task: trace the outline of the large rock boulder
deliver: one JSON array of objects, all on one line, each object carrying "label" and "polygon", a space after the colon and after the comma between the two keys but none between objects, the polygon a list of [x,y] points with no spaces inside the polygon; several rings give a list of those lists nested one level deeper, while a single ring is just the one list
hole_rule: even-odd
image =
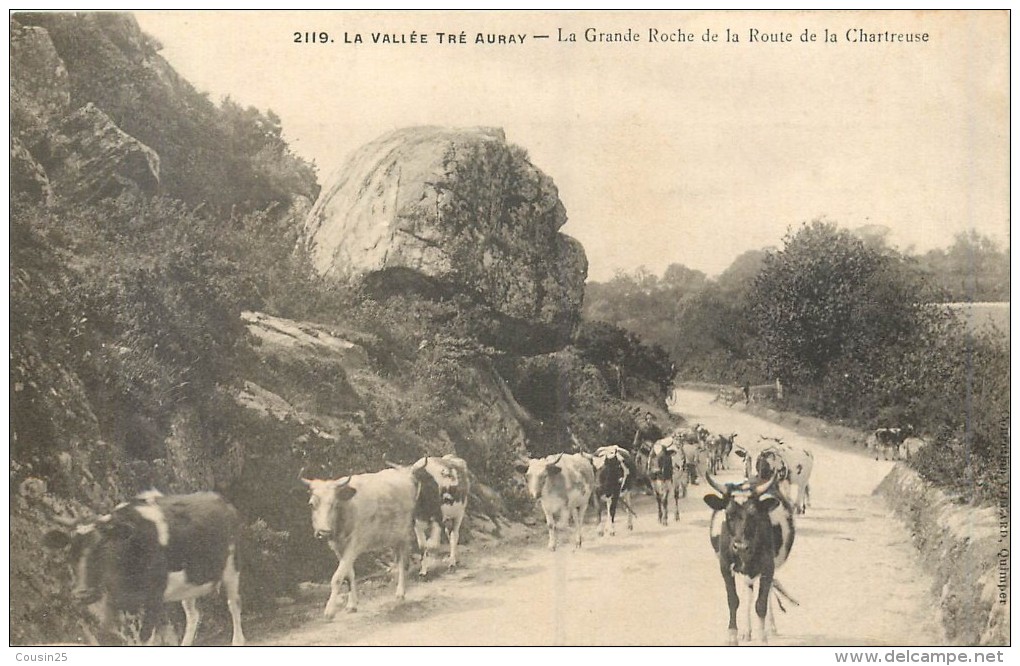
[{"label": "large rock boulder", "polygon": [[501,129],[417,127],[395,131],[357,150],[324,187],[306,222],[306,235],[319,273],[343,279],[368,278],[367,283],[383,289],[414,284],[471,294],[504,318],[555,332],[562,341],[577,321],[588,264],[581,244],[557,231],[568,219],[552,179],[533,165],[523,149],[508,144]]},{"label": "large rock boulder", "polygon": [[69,200],[82,202],[117,196],[125,192],[142,195],[154,195],[159,189],[160,160],[155,151],[123,131],[104,113],[93,104],[89,103],[63,119],[55,130],[31,148],[31,152],[42,165],[56,194]]}]

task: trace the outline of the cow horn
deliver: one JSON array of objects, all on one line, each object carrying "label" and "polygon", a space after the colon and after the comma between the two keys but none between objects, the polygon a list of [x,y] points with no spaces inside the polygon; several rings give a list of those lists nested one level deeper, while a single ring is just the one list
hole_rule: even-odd
[{"label": "cow horn", "polygon": [[727,494],[727,490],[712,478],[711,474],[706,473],[705,477],[707,482],[714,490],[720,494],[725,496]]},{"label": "cow horn", "polygon": [[564,454],[562,453],[557,456],[557,458],[549,463],[547,464],[552,465],[557,465],[560,461]]},{"label": "cow horn", "polygon": [[300,481],[306,485],[311,485],[311,480],[304,477],[306,469],[305,465],[300,469],[298,477]]},{"label": "cow horn", "polygon": [[769,491],[775,482],[775,477],[773,476],[760,484],[752,488],[752,493],[755,497],[759,497]]},{"label": "cow horn", "polygon": [[340,479],[333,481],[333,488],[338,489],[342,488],[346,486],[350,483],[352,479],[352,475],[348,475],[345,479]]}]

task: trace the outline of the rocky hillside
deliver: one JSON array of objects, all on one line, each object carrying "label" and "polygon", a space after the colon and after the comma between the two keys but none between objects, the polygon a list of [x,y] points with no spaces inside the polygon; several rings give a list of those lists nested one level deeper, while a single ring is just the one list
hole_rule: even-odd
[{"label": "rocky hillside", "polygon": [[[628,338],[619,352],[612,332],[577,329],[586,263],[580,245],[557,232],[566,218],[552,182],[497,130],[408,129],[361,148],[307,213],[318,190],[312,169],[289,152],[274,115],[225,101],[217,108],[178,76],[128,14],[16,14],[11,23],[12,160],[10,392],[11,643],[92,642],[96,620],[70,600],[64,556],[43,549],[40,538],[56,514],[86,518],[152,486],[168,493],[215,489],[237,506],[246,521],[241,555],[245,608],[268,609],[303,581],[327,579],[336,561],[311,535],[300,474],[328,476],[371,471],[423,455],[457,452],[478,477],[468,529],[498,533],[500,523],[528,509],[512,464],[522,456],[631,439],[635,408],[619,396],[661,407],[669,361]],[[210,637],[222,618],[209,610]]]}]

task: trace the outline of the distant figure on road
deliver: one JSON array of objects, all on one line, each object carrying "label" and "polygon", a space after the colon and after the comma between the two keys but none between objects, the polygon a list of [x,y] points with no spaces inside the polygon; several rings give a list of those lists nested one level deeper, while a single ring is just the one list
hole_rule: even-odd
[{"label": "distant figure on road", "polygon": [[655,424],[653,414],[647,411],[644,417],[644,422],[639,425],[635,440],[635,449],[643,448],[646,442],[649,446],[665,436],[662,430]]},{"label": "distant figure on road", "polygon": [[749,404],[750,400],[750,387],[749,383],[745,378],[742,389],[745,399],[745,404]]}]

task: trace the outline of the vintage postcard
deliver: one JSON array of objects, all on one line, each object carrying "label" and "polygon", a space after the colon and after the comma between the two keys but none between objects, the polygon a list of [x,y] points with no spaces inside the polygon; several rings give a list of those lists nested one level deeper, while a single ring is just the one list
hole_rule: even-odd
[{"label": "vintage postcard", "polygon": [[10,12],[10,646],[19,661],[75,661],[79,645],[553,647],[674,647],[707,661],[726,645],[776,646],[784,659],[806,659],[822,646],[839,661],[1002,661],[1010,646],[1010,15],[1009,11],[162,11]]}]

